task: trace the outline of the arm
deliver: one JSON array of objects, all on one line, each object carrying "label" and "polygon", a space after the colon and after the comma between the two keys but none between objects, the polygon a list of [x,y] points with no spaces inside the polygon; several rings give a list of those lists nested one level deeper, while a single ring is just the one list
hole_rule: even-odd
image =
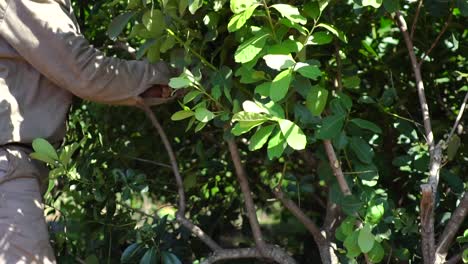
[{"label": "arm", "polygon": [[50,0],[41,1],[27,0],[10,0],[3,19],[0,23],[0,34],[24,59],[43,75],[60,87],[68,90],[72,93],[82,98],[103,103],[120,104],[133,104],[138,96],[154,84],[166,85],[171,74],[167,65],[161,62],[153,65],[142,61],[128,61],[105,56],[99,51],[90,45],[73,22],[71,15],[64,11],[58,2]]}]

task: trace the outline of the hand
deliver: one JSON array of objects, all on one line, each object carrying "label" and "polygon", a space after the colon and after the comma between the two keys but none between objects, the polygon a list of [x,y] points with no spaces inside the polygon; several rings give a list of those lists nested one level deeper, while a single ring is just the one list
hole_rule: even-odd
[{"label": "hand", "polygon": [[172,93],[172,89],[167,85],[154,85],[141,94],[141,97],[144,98],[167,98],[171,97]]}]

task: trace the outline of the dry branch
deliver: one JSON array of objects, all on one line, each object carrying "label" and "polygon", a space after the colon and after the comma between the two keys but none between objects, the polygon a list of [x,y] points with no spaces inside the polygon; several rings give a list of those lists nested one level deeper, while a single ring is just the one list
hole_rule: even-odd
[{"label": "dry branch", "polygon": [[[215,263],[222,260],[245,259],[252,258],[260,258],[264,255],[256,248],[246,248],[242,249],[225,249],[216,251],[208,258],[201,263],[204,264],[210,264]],[[278,263],[291,264],[296,264],[296,261],[287,254],[281,248],[271,245],[266,244],[265,246],[266,252],[264,253],[269,259],[273,260]]]},{"label": "dry branch", "polygon": [[260,252],[265,253],[264,256],[266,256],[267,250],[265,241],[264,241],[256,213],[256,211],[251,192],[248,181],[248,177],[242,164],[237,143],[232,139],[227,140],[228,146],[235,169],[239,184],[243,195],[247,213],[255,243],[257,247]]},{"label": "dry branch", "polygon": [[444,263],[449,249],[451,244],[462,224],[464,220],[468,214],[468,194],[466,191],[459,204],[453,213],[451,218],[447,224],[439,240],[438,244],[436,248],[435,259],[435,263]]},{"label": "dry branch", "polygon": [[332,144],[330,140],[324,140],[323,142],[331,168],[332,168],[333,173],[337,179],[340,188],[342,192],[345,196],[350,195],[352,194],[347,182],[344,176],[341,166],[340,162],[337,158],[335,151]]}]

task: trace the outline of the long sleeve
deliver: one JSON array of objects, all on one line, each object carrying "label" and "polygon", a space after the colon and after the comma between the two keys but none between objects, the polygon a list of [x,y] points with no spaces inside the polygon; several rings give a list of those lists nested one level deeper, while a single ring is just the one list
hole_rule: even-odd
[{"label": "long sleeve", "polygon": [[167,84],[171,74],[167,64],[163,63],[151,64],[141,61],[128,61],[106,56],[101,52],[91,46],[81,33],[73,21],[73,15],[64,8],[64,6],[53,0],[10,0],[0,23],[0,35],[30,64],[38,71],[58,86],[69,91],[79,97],[98,102],[114,104],[133,104],[137,96],[154,84]]}]

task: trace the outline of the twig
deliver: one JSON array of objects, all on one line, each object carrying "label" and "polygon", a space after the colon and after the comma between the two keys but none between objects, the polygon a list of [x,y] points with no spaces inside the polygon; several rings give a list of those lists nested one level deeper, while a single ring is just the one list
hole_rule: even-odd
[{"label": "twig", "polygon": [[445,32],[448,27],[448,26],[450,23],[452,18],[453,12],[450,11],[449,13],[450,13],[448,18],[444,26],[440,32],[439,33],[435,40],[432,44],[431,46],[421,59],[419,62],[419,67],[421,66],[425,59],[432,51],[436,46],[440,40],[440,39]]},{"label": "twig", "polygon": [[[256,248],[246,248],[242,249],[225,249],[216,251],[208,258],[200,264],[210,264],[215,263],[222,260],[243,259],[252,258],[260,258],[264,255]],[[272,245],[265,245],[267,258],[268,257],[278,263],[289,264],[296,264],[296,261],[287,254],[280,248]]]},{"label": "twig", "polygon": [[176,179],[179,197],[178,202],[179,207],[177,212],[177,216],[185,217],[186,202],[185,201],[185,194],[183,184],[183,180],[179,170],[175,153],[165,132],[155,115],[149,106],[144,103],[143,100],[139,100],[138,104],[144,111],[158,132],[161,139],[162,140],[168,154],[173,172]]},{"label": "twig", "polygon": [[414,17],[411,29],[410,37],[411,41],[412,39],[413,41],[414,33],[419,16],[423,1],[424,0],[419,0],[418,5],[416,11],[415,17]]},{"label": "twig", "polygon": [[322,263],[327,264],[338,263],[338,258],[333,247],[332,243],[323,235],[321,231],[311,219],[290,199],[284,194],[280,187],[278,187],[273,190],[273,193],[277,199],[281,201],[284,206],[303,224],[313,237],[317,245],[319,250]]},{"label": "twig", "polygon": [[176,218],[179,223],[189,230],[203,242],[213,251],[221,250],[222,248],[209,236],[199,227],[195,225],[190,221],[183,217],[178,215]]},{"label": "twig", "polygon": [[342,79],[342,73],[341,75],[342,69],[342,63],[340,55],[340,49],[339,42],[335,41],[334,43],[335,49],[335,57],[337,66],[337,70],[338,74],[336,76],[335,83],[335,87],[336,87],[338,91],[342,91],[343,86]]},{"label": "twig", "polygon": [[312,220],[307,216],[305,214],[292,200],[285,196],[284,192],[283,192],[279,186],[273,190],[273,193],[277,199],[281,201],[284,206],[301,222],[312,235],[317,244],[321,244],[326,243],[325,239],[320,230]]},{"label": "twig", "polygon": [[468,91],[465,96],[461,106],[455,122],[447,138],[446,142],[449,143],[462,118],[463,115],[466,108],[466,106],[468,99]]},{"label": "twig", "polygon": [[255,243],[258,249],[263,254],[261,255],[267,256],[267,250],[265,241],[264,241],[256,213],[256,211],[248,181],[248,177],[242,164],[237,144],[233,139],[227,140],[228,146],[235,169],[236,173],[240,186],[242,192],[244,197],[244,202],[246,207],[247,213]]},{"label": "twig", "polygon": [[466,191],[459,204],[453,213],[451,218],[447,224],[440,238],[436,248],[435,258],[435,263],[443,263],[445,260],[449,249],[451,244],[468,213],[468,194]]},{"label": "twig", "polygon": [[427,101],[425,94],[425,90],[421,75],[420,66],[416,58],[414,51],[414,46],[407,30],[407,26],[406,22],[404,18],[399,11],[397,11],[395,17],[398,26],[403,36],[408,52],[411,61],[413,72],[415,76],[416,84],[423,117],[423,122],[425,130],[426,138],[431,153],[433,152],[435,147],[433,134],[431,124],[429,111]]},{"label": "twig", "polygon": [[163,163],[154,161],[141,158],[134,157],[132,156],[122,155],[122,157],[123,157],[134,160],[150,164],[171,169],[172,168],[171,165],[170,165]]},{"label": "twig", "polygon": [[342,192],[345,196],[350,195],[352,194],[347,182],[342,171],[340,162],[339,161],[336,156],[336,154],[332,144],[330,140],[323,140],[323,142],[331,168],[332,168],[333,173],[337,179],[340,188]]}]

